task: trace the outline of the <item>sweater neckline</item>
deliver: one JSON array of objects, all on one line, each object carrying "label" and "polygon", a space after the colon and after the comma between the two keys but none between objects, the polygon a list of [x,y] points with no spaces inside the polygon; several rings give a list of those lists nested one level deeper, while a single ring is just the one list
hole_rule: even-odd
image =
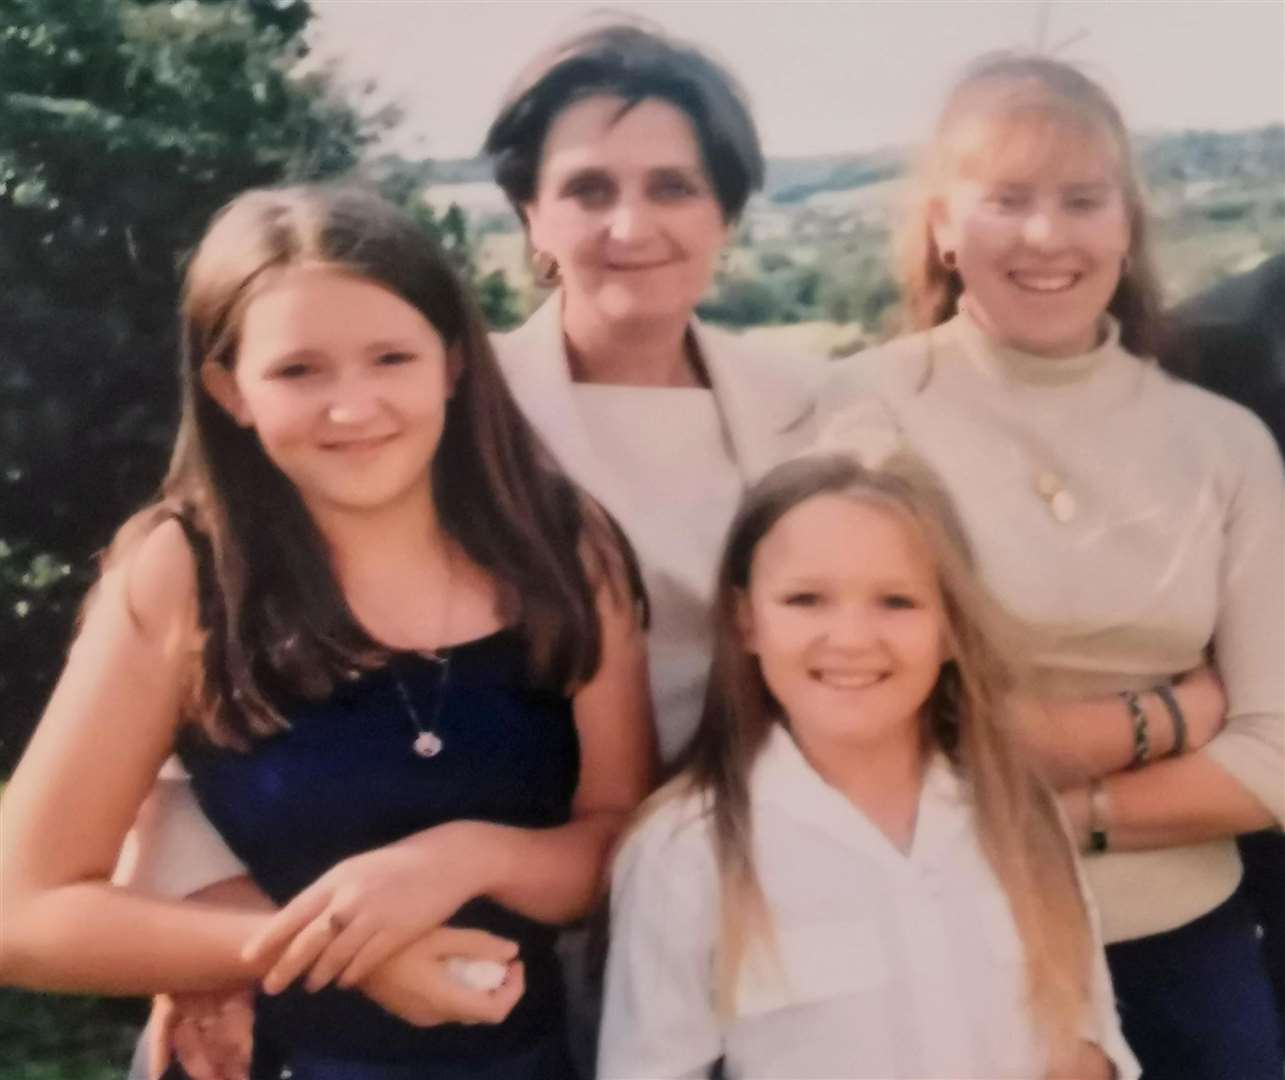
[{"label": "sweater neckline", "polygon": [[1120,327],[1117,320],[1106,312],[1102,317],[1103,334],[1100,343],[1089,351],[1062,357],[1052,357],[1035,354],[997,341],[983,329],[969,311],[966,296],[961,298],[959,311],[947,325],[958,341],[972,364],[986,376],[1006,383],[1036,386],[1062,386],[1086,382],[1119,350]]}]

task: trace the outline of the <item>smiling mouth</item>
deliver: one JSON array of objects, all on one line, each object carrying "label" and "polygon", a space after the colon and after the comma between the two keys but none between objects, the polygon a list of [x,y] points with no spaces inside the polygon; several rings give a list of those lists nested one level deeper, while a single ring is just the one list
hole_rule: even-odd
[{"label": "smiling mouth", "polygon": [[610,271],[620,273],[629,273],[640,272],[662,268],[671,265],[674,260],[667,259],[663,261],[633,264],[607,264],[606,268]]},{"label": "smiling mouth", "polygon": [[874,686],[888,677],[886,672],[838,672],[813,669],[809,671],[810,679],[830,688],[841,690],[859,690]]},{"label": "smiling mouth", "polygon": [[342,453],[347,452],[358,452],[376,449],[392,441],[395,435],[390,434],[349,440],[327,442],[322,444],[322,450]]},{"label": "smiling mouth", "polygon": [[1009,280],[1023,291],[1044,294],[1051,294],[1064,292],[1074,287],[1081,279],[1083,274],[1079,272],[1069,272],[1025,271],[1015,270],[1007,273]]}]

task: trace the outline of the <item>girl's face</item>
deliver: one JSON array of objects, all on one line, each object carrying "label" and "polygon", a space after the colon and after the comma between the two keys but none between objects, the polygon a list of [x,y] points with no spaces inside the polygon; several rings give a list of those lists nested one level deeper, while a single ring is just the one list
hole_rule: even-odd
[{"label": "girl's face", "polygon": [[715,262],[728,231],[720,205],[706,173],[700,148],[690,121],[681,110],[661,100],[647,99],[627,108],[623,98],[601,94],[569,105],[556,116],[545,139],[535,198],[524,207],[533,246],[556,257],[569,305],[586,308],[602,322],[614,323],[688,318],[710,282]]},{"label": "girl's face", "polygon": [[919,715],[947,658],[945,614],[934,567],[917,535],[893,512],[841,495],[818,495],[803,502],[785,514],[760,542],[753,556],[749,588],[740,601],[741,630],[747,649],[757,656],[766,685],[787,716],[796,738],[807,748],[868,748],[919,738]]},{"label": "girl's face", "polygon": [[442,432],[451,383],[447,352],[437,332],[417,309],[384,287],[335,267],[319,266],[287,268],[262,288],[246,305],[234,371],[208,360],[201,370],[205,387],[240,425],[254,428],[268,456],[296,486],[310,509],[371,511],[409,496],[422,497],[428,492],[428,472]]},{"label": "girl's face", "polygon": [[1105,137],[1069,136],[1048,149],[1034,167],[1018,161],[992,163],[956,175],[938,206],[933,235],[939,252],[954,251],[970,314],[1000,343],[1054,358],[1091,349],[1098,341],[1100,320],[1117,287],[1130,242],[1129,216],[1116,162],[1105,144]]}]

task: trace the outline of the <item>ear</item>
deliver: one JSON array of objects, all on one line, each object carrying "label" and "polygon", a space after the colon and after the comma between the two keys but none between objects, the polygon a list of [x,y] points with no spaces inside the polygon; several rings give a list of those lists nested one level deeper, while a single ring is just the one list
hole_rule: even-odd
[{"label": "ear", "polygon": [[447,347],[445,351],[445,365],[446,395],[448,399],[453,396],[466,367],[462,345],[458,342]]},{"label": "ear", "polygon": [[953,220],[948,202],[945,198],[938,196],[931,199],[928,206],[928,228],[933,241],[938,259],[943,251],[957,251],[959,247],[958,229]]},{"label": "ear", "polygon": [[740,638],[742,646],[746,652],[752,655],[757,655],[757,645],[753,613],[748,592],[743,589],[736,589],[734,593],[735,617],[736,628]]},{"label": "ear", "polygon": [[241,427],[253,427],[253,422],[236,382],[233,372],[222,364],[212,360],[206,360],[201,364],[200,375],[202,386],[214,401]]},{"label": "ear", "polygon": [[522,215],[526,228],[529,248],[533,251],[543,250],[542,238],[544,233],[543,222],[536,200],[532,200],[522,204]]}]

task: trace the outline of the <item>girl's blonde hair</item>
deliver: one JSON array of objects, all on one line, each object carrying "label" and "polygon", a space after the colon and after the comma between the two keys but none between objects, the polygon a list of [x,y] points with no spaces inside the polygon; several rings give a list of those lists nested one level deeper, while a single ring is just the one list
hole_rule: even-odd
[{"label": "girl's blonde hair", "polygon": [[1130,242],[1120,281],[1106,309],[1120,321],[1122,345],[1137,355],[1152,355],[1156,351],[1161,297],[1152,257],[1146,207],[1140,175],[1122,116],[1105,90],[1073,66],[1051,58],[1003,52],[986,55],[972,65],[949,94],[932,139],[923,152],[910,184],[908,209],[897,242],[897,268],[906,330],[926,329],[953,318],[963,286],[958,273],[944,264],[933,235],[933,221],[952,180],[998,158],[1036,166],[1058,154],[1107,153],[1113,158],[1127,210]]},{"label": "girl's blonde hair", "polygon": [[1030,1007],[1054,1054],[1074,1047],[1089,999],[1092,939],[1073,854],[1055,798],[1021,756],[1007,731],[1007,697],[1015,682],[1011,666],[995,643],[1004,623],[976,581],[965,533],[948,495],[926,466],[907,455],[897,454],[875,471],[842,454],[801,458],[774,469],[748,492],[732,525],[719,570],[714,610],[714,657],[701,719],[678,776],[657,795],[656,802],[680,795],[697,795],[711,816],[722,893],[717,992],[722,1013],[734,1013],[737,974],[751,944],[773,945],[771,917],[753,864],[749,776],[773,724],[784,720],[738,627],[737,603],[750,583],[752,561],[758,545],[784,515],[807,500],[824,494],[849,498],[895,516],[920,540],[933,561],[942,596],[949,656],[922,713],[925,740],[946,755],[970,788],[976,828],[983,848],[1009,900],[1025,953]]}]

